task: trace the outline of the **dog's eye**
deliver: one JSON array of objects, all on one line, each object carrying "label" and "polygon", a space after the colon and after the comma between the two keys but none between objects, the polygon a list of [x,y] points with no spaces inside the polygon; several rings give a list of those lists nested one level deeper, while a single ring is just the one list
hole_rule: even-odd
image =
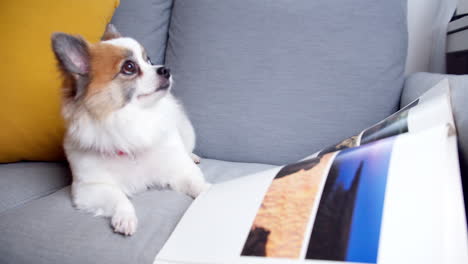
[{"label": "dog's eye", "polygon": [[147,62],[152,65],[153,65],[153,64],[149,56],[147,56]]},{"label": "dog's eye", "polygon": [[121,73],[122,73],[126,75],[132,75],[136,73],[137,73],[138,69],[136,65],[133,61],[125,61],[123,65],[122,64]]}]

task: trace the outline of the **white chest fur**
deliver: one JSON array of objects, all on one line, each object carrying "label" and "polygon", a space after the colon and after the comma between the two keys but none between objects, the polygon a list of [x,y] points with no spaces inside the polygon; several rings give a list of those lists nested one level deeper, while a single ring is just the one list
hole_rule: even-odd
[{"label": "white chest fur", "polygon": [[[180,175],[188,174],[193,168],[193,163],[190,158],[190,154],[194,146],[195,137],[191,125],[180,106],[172,96],[168,96],[152,107],[144,110],[129,106],[115,113],[102,123],[94,123],[90,118],[85,116],[77,122],[70,124],[65,143],[66,153],[71,165],[75,182],[102,183],[107,183],[119,186],[127,194],[131,194],[155,185],[170,185],[171,178],[176,178]],[[123,151],[126,155],[115,155],[119,151]],[[188,168],[184,168],[183,164],[187,164]]]}]

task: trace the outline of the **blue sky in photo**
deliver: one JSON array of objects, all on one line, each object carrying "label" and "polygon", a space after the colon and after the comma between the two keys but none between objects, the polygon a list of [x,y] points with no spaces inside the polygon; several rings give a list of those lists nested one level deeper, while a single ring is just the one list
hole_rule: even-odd
[{"label": "blue sky in photo", "polygon": [[372,263],[376,263],[377,259],[381,224],[385,191],[389,166],[394,138],[390,138],[369,144],[363,147],[346,150],[341,152],[338,157],[340,160],[339,175],[336,182],[337,185],[341,185],[347,189],[351,187],[352,181],[355,177],[360,164],[363,163],[360,182],[358,186],[357,194],[353,214],[347,253],[346,261],[351,261]]}]

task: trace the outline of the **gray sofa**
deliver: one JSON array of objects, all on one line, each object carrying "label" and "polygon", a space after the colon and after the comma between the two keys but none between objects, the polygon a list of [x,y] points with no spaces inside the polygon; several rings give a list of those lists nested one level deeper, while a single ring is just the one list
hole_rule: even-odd
[{"label": "gray sofa", "polygon": [[[175,81],[173,93],[183,102],[198,134],[197,153],[204,157],[200,165],[208,181],[215,183],[246,175],[300,159],[356,133],[387,116],[417,97],[443,77],[445,28],[454,10],[456,1],[430,0],[417,7],[417,1],[409,0],[376,1],[372,0],[340,1],[318,0],[275,1],[241,0],[212,1],[208,0],[122,0],[112,21],[121,32],[142,41],[154,62],[171,67]],[[72,207],[70,196],[71,175],[66,163],[20,162],[0,165],[0,263],[151,263],[192,200],[183,194],[161,189],[150,190],[132,198],[140,221],[136,235],[126,237],[113,233],[107,220],[78,212]],[[466,103],[468,96],[468,76],[449,76],[459,137],[462,168],[466,167],[468,155],[468,119]]]}]

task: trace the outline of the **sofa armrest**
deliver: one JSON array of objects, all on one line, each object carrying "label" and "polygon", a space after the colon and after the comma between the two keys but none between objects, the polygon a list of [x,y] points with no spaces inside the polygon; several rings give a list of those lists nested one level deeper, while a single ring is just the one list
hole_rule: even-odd
[{"label": "sofa armrest", "polygon": [[460,164],[462,171],[462,176],[467,177],[464,181],[466,186],[468,179],[468,153],[468,75],[450,75],[427,73],[416,73],[407,77],[401,97],[400,108],[403,107],[420,96],[444,78],[448,78],[450,83],[452,99],[451,97],[454,117],[457,128],[460,159]]}]

